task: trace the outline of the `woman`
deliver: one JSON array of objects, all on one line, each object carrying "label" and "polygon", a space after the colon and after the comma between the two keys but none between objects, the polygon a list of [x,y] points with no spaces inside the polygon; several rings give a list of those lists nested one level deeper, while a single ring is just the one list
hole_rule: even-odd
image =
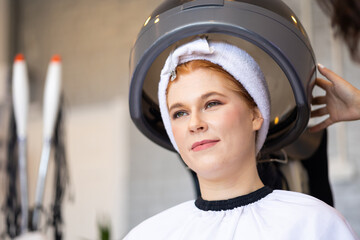
[{"label": "woman", "polygon": [[196,172],[200,183],[201,197],[195,201],[188,201],[163,212],[145,221],[130,232],[125,239],[332,239],[356,239],[355,235],[341,215],[334,209],[314,198],[300,193],[276,190],[274,191],[262,183],[256,170],[256,156],[264,143],[269,126],[270,108],[270,101],[265,79],[257,63],[244,51],[227,43],[217,42],[209,42],[205,39],[196,39],[175,49],[167,59],[161,74],[158,93],[162,119],[171,142],[189,168]]}]

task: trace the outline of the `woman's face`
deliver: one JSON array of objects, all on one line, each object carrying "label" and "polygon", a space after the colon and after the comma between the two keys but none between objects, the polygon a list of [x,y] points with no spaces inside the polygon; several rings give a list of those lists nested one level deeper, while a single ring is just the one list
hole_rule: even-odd
[{"label": "woman's face", "polygon": [[244,100],[239,94],[228,88],[224,82],[229,80],[224,78],[223,74],[216,71],[203,68],[200,68],[189,73],[178,76],[176,81],[172,83],[168,90],[167,99],[172,128],[175,140],[179,149],[180,154],[187,165],[201,177],[210,180],[216,180],[241,174],[241,169],[246,170],[249,164],[254,165],[255,159],[255,132],[261,128],[263,120],[258,109],[250,109]]}]

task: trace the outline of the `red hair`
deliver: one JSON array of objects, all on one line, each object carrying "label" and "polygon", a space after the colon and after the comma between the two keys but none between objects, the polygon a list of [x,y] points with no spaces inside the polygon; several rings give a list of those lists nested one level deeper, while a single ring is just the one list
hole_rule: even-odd
[{"label": "red hair", "polygon": [[176,77],[173,81],[169,81],[166,92],[168,92],[169,87],[171,86],[172,82],[177,80],[178,76],[187,74],[191,72],[201,68],[204,69],[208,69],[219,73],[223,76],[226,81],[224,81],[225,85],[231,90],[239,94],[245,101],[250,108],[254,108],[258,106],[257,105],[251,96],[242,85],[239,81],[238,81],[230,74],[226,71],[220,66],[209,61],[205,60],[195,60],[181,64],[176,67]]}]

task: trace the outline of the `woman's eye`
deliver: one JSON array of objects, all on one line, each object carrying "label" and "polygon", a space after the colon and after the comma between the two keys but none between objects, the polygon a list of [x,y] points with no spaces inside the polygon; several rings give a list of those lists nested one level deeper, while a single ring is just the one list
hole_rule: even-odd
[{"label": "woman's eye", "polygon": [[179,112],[175,112],[173,115],[173,119],[176,119],[184,116],[188,114],[187,113],[182,111],[177,111]]},{"label": "woman's eye", "polygon": [[218,101],[213,101],[208,103],[207,103],[205,107],[205,109],[213,107],[219,105],[220,105],[222,104]]}]

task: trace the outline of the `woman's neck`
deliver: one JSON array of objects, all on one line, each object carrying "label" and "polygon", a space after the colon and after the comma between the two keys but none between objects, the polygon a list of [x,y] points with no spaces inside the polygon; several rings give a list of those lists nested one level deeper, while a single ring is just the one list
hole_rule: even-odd
[{"label": "woman's neck", "polygon": [[205,179],[198,175],[201,192],[201,195],[204,200],[212,201],[215,200],[224,200],[229,199],[248,194],[259,189],[264,186],[258,174],[257,170],[256,165],[247,166],[249,168],[243,169],[233,176],[225,177],[221,179]]}]

